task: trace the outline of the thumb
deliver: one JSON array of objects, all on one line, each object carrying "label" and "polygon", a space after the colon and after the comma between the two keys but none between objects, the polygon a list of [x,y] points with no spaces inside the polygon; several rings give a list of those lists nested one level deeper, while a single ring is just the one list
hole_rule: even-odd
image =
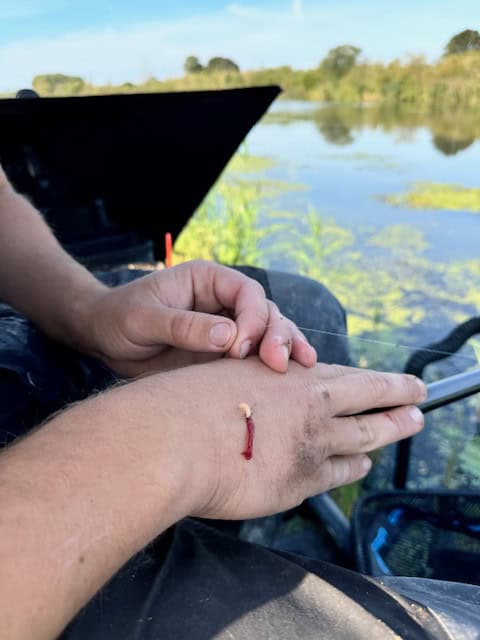
[{"label": "thumb", "polygon": [[150,327],[150,334],[155,342],[167,344],[185,350],[203,352],[225,352],[230,349],[237,336],[237,327],[234,321],[226,317],[198,312],[167,308],[163,308],[154,315]]}]

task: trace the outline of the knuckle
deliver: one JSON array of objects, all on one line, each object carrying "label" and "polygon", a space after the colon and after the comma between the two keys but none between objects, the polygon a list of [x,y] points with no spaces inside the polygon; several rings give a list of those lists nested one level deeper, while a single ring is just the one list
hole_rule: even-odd
[{"label": "knuckle", "polygon": [[265,293],[265,291],[263,287],[258,281],[254,280],[252,280],[250,285],[252,288],[254,293],[258,296],[264,298],[266,298]]},{"label": "knuckle", "polygon": [[373,373],[368,373],[367,376],[367,383],[369,386],[372,393],[372,397],[375,402],[381,401],[391,388],[392,384],[390,378],[380,375],[376,375]]},{"label": "knuckle", "polygon": [[191,268],[196,269],[201,269],[206,268],[212,264],[207,261],[203,259],[196,259],[192,260],[187,263]]},{"label": "knuckle", "polygon": [[208,280],[214,277],[213,269],[215,268],[215,264],[203,259],[195,259],[177,266],[179,267],[177,273],[181,273],[181,266],[185,269],[185,274],[186,278],[190,272],[190,277],[195,279],[196,282],[200,278]]},{"label": "knuckle", "polygon": [[427,390],[425,385],[421,379],[416,376],[411,374],[408,374],[404,376],[410,392],[412,396],[421,401],[425,400],[427,394]]},{"label": "knuckle", "polygon": [[172,318],[170,329],[171,336],[173,343],[185,343],[188,339],[193,334],[195,321],[194,318],[194,314],[189,314],[185,316],[179,315]]},{"label": "knuckle", "polygon": [[345,374],[345,367],[337,364],[333,364],[329,365],[323,365],[329,368],[329,371],[331,375],[332,373],[334,377],[339,377]]},{"label": "knuckle", "polygon": [[264,326],[268,324],[269,320],[269,313],[267,308],[259,308],[257,307],[255,311],[255,316],[259,324],[263,328],[265,327]]},{"label": "knuckle", "polygon": [[279,308],[276,303],[271,300],[267,300],[270,311],[273,312],[278,313],[280,316],[280,312]]},{"label": "knuckle", "polygon": [[329,415],[331,412],[333,402],[330,390],[327,384],[319,380],[312,379],[309,377],[304,383],[306,393],[311,405],[317,407],[318,416]]},{"label": "knuckle", "polygon": [[319,477],[319,482],[321,486],[320,491],[322,493],[330,490],[335,488],[334,475],[335,474],[334,467],[334,463],[332,458],[327,458],[321,466]]},{"label": "knuckle", "polygon": [[352,477],[352,467],[350,459],[346,457],[342,458],[337,458],[331,463],[330,485],[329,489],[331,489],[344,485],[348,483]]},{"label": "knuckle", "polygon": [[320,362],[319,361],[313,371],[317,374],[318,379],[323,379],[327,377],[331,372],[333,367],[337,366],[335,365],[330,365]]},{"label": "knuckle", "polygon": [[359,434],[359,442],[361,450],[367,449],[375,445],[376,439],[376,434],[373,428],[371,420],[368,416],[357,416],[355,417]]},{"label": "knuckle", "polygon": [[402,414],[397,411],[388,411],[383,413],[385,422],[388,422],[388,426],[392,429],[392,427],[394,431],[392,440],[397,440],[402,438],[405,430],[402,418]]}]

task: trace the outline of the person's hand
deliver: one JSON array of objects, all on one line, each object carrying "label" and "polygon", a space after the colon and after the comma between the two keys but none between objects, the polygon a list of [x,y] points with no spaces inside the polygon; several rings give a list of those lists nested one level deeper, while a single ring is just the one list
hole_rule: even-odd
[{"label": "person's hand", "polygon": [[[370,467],[366,452],[420,431],[421,424],[408,405],[377,414],[353,415],[372,408],[414,403],[425,398],[425,388],[411,376],[365,372],[325,365],[307,368],[292,362],[285,375],[274,373],[253,356],[244,362],[227,359],[144,377],[73,405],[1,455],[0,476],[2,575],[0,637],[30,638],[34,628],[38,638],[56,638],[75,615],[127,560],[169,527],[189,515],[211,518],[241,519],[262,516],[294,507],[307,497],[362,478]],[[251,460],[244,459],[246,425],[238,405],[244,401],[252,407],[256,427]]]},{"label": "person's hand", "polygon": [[[321,365],[308,369],[291,362],[286,375],[278,375],[264,367],[256,357],[242,363],[229,359],[172,372],[168,377],[169,406],[164,409],[176,425],[173,430],[179,442],[173,447],[178,459],[184,460],[191,476],[183,485],[191,487],[193,505],[190,515],[213,518],[238,519],[257,517],[291,508],[308,497],[360,479],[367,474],[371,464],[366,454],[378,448],[414,434],[423,427],[423,415],[414,405],[426,397],[425,385],[414,376],[375,372],[331,365]],[[238,405],[243,402],[250,405],[255,426],[252,459],[243,458],[246,438],[246,421]],[[151,378],[150,398],[155,399],[156,380],[166,380],[163,375]],[[380,407],[396,407],[377,413],[362,413]]]},{"label": "person's hand", "polygon": [[280,372],[286,371],[289,357],[306,367],[314,366],[317,354],[297,327],[282,315],[274,303],[266,299],[264,290],[257,282],[230,268],[203,261],[193,261],[151,274],[121,287],[99,291],[77,318],[80,347],[101,359],[120,374],[130,376],[153,371],[165,370],[220,357],[223,353],[233,358],[243,358],[257,352],[261,360],[271,368]]}]

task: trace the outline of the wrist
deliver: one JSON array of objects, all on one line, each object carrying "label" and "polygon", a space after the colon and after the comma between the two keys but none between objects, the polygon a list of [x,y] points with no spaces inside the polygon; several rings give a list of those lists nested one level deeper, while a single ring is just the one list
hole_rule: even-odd
[{"label": "wrist", "polygon": [[237,478],[241,476],[244,459],[241,455],[245,442],[245,432],[243,418],[239,412],[236,394],[232,394],[232,384],[229,374],[240,373],[243,362],[221,360],[148,376],[128,384],[118,390],[122,395],[122,402],[118,403],[114,391],[109,398],[111,409],[107,415],[118,414],[118,418],[112,420],[113,425],[121,420],[127,407],[129,418],[149,436],[142,444],[141,468],[147,473],[153,486],[166,488],[171,499],[173,517],[167,526],[187,516],[216,517],[220,507],[237,489]]},{"label": "wrist", "polygon": [[108,287],[91,276],[91,280],[87,283],[83,283],[79,289],[70,294],[62,313],[62,319],[59,324],[60,332],[59,339],[87,355],[98,356],[100,351],[95,331],[98,303],[109,291]]},{"label": "wrist", "polygon": [[186,402],[185,395],[189,382],[188,371],[191,367],[173,373],[153,375],[119,387],[92,400],[92,416],[101,416],[99,427],[105,438],[106,446],[111,447],[110,459],[116,468],[112,472],[111,478],[125,477],[126,486],[124,491],[116,490],[117,495],[122,495],[122,505],[129,493],[132,500],[140,501],[139,511],[134,517],[136,523],[143,519],[144,538],[138,541],[142,547],[160,532],[182,519],[197,512],[209,494],[213,464],[204,453],[203,441],[208,424],[201,418],[196,420],[194,403]]}]

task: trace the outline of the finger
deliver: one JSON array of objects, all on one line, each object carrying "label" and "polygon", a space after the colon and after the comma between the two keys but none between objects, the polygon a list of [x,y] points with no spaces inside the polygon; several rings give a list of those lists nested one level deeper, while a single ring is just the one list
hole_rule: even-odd
[{"label": "finger", "polygon": [[[215,312],[222,308],[229,310],[237,328],[236,336],[229,350],[229,355],[238,358],[245,358],[256,348],[267,328],[269,313],[267,301],[263,287],[256,281],[235,270],[218,265],[205,263],[201,269],[191,270],[194,278],[194,289],[196,293],[196,306],[201,303],[201,311],[211,311],[211,305],[216,304]],[[205,268],[209,272],[205,277]]]},{"label": "finger", "polygon": [[257,282],[252,280],[243,284],[239,290],[235,302],[235,306],[233,314],[235,322],[237,326],[237,336],[235,341],[229,352],[231,356],[236,357],[245,358],[255,350],[259,346],[268,324],[269,312],[268,302],[263,289]]},{"label": "finger", "polygon": [[[237,329],[236,323],[226,317],[192,311],[188,311],[159,306],[153,306],[143,310],[142,321],[145,325],[143,335],[148,335],[152,344],[167,344],[176,348],[199,352],[210,352],[219,353],[228,351],[236,339]],[[142,335],[140,328],[138,335]]]},{"label": "finger", "polygon": [[311,346],[305,336],[295,328],[294,331],[292,348],[291,353],[291,359],[292,359],[306,367],[313,367],[317,362],[317,355],[316,351],[312,345]]},{"label": "finger", "polygon": [[367,453],[397,441],[414,435],[422,429],[424,424],[424,417],[421,411],[415,406],[407,406],[394,409],[380,413],[341,417],[334,420],[329,435],[329,451],[333,455],[341,455]]},{"label": "finger", "polygon": [[317,485],[312,495],[328,491],[337,487],[349,484],[360,480],[366,476],[370,470],[372,464],[368,456],[362,455],[347,455],[345,456],[333,456],[327,459],[321,466]]},{"label": "finger", "polygon": [[269,313],[268,325],[260,343],[259,351],[259,355],[262,361],[276,371],[283,372],[287,370],[289,358],[295,353],[295,359],[301,364],[305,366],[313,366],[316,361],[316,352],[301,335],[295,325],[287,318],[282,315],[275,303],[267,301]]},{"label": "finger", "polygon": [[327,393],[324,398],[328,395],[331,405],[332,416],[349,415],[360,413],[375,408],[386,408],[419,403],[426,398],[426,388],[423,382],[414,376],[405,374],[399,374],[368,371],[363,371],[353,375],[341,376],[328,381]]},{"label": "finger", "polygon": [[[236,336],[229,348],[229,355],[238,358],[244,358],[254,351],[265,331],[268,320],[268,311],[267,300],[263,288],[258,282],[235,270],[210,262],[196,260],[176,267],[179,278],[179,284],[183,284],[183,288],[189,292],[188,306],[182,307],[185,309],[194,306],[194,310],[199,312],[217,314],[224,310],[237,324]],[[167,306],[182,306],[171,301]]]},{"label": "finger", "polygon": [[363,372],[364,370],[353,367],[343,365],[333,364],[326,364],[321,362],[317,363],[316,370],[319,374],[322,379],[329,379],[343,377],[349,375],[354,375]]}]

